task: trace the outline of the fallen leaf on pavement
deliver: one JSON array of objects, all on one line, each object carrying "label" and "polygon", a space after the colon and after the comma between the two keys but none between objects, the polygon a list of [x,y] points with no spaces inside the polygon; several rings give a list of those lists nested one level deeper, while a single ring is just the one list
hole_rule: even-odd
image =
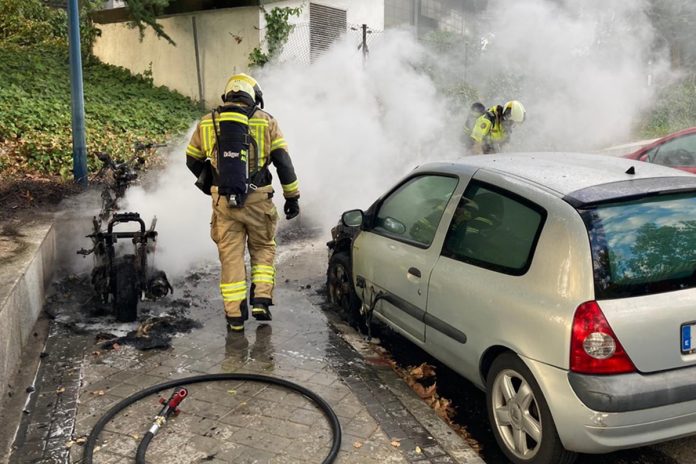
[{"label": "fallen leaf on pavement", "polygon": [[360,448],[364,445],[361,442],[357,441],[355,443],[354,441],[353,447],[356,448]]},{"label": "fallen leaf on pavement", "polygon": [[416,454],[420,454],[422,453],[422,449],[418,446],[416,446],[415,450]]},{"label": "fallen leaf on pavement", "polygon": [[435,394],[436,388],[436,382],[430,386],[426,388],[422,384],[418,383],[413,383],[415,384],[411,385],[412,389],[423,399],[431,397]]},{"label": "fallen leaf on pavement", "polygon": [[431,377],[435,375],[435,370],[434,366],[432,366],[424,362],[420,365],[416,367],[412,367],[408,369],[408,374],[415,378],[415,379],[419,379]]}]

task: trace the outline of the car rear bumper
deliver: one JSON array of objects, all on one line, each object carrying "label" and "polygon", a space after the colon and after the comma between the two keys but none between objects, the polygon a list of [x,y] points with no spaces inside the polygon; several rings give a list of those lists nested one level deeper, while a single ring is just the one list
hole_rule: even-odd
[{"label": "car rear bumper", "polygon": [[633,373],[613,376],[597,376],[568,373],[569,382],[574,391],[583,403],[593,410],[608,412],[623,412],[640,410],[696,400],[696,366],[650,374]]},{"label": "car rear bumper", "polygon": [[[626,448],[636,447],[664,441],[689,435],[696,434],[696,399],[667,404],[662,401],[660,405],[646,408],[613,412],[595,410],[584,403],[573,388],[568,372],[527,358],[523,358],[538,382],[550,407],[561,440],[567,449],[583,453],[604,453]],[[624,379],[622,398],[629,398],[634,387]],[[647,393],[647,387],[643,386],[641,397],[654,397]],[[661,384],[658,389],[665,390],[669,388],[669,384]],[[600,397],[601,392],[591,392],[595,400]],[[619,404],[628,405],[629,399],[620,400]]]}]

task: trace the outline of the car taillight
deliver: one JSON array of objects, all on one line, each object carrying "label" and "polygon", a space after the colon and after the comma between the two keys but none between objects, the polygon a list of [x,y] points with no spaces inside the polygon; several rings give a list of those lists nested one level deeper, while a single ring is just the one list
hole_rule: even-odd
[{"label": "car taillight", "polygon": [[572,329],[570,353],[570,371],[586,374],[618,374],[635,372],[636,368],[614,333],[596,301],[588,301],[578,306],[575,313]]}]

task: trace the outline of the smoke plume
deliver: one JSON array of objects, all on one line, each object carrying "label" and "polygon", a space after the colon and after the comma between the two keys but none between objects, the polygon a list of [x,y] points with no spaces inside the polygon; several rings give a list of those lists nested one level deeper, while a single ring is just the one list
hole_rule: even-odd
[{"label": "smoke plume", "polygon": [[[369,58],[364,61],[354,39],[346,38],[310,65],[290,62],[267,66],[255,75],[263,89],[268,111],[276,117],[285,137],[300,182],[302,217],[289,224],[282,217],[280,227],[316,227],[326,236],[344,210],[367,207],[415,165],[429,161],[450,160],[465,156],[463,125],[470,103],[446,92],[465,81],[487,107],[513,99],[521,100],[527,108],[527,122],[516,130],[509,150],[592,150],[629,140],[635,122],[650,104],[655,89],[647,84],[666,74],[666,62],[654,45],[653,31],[640,1],[601,2],[597,0],[582,2],[541,0],[491,1],[487,10],[468,19],[471,24],[469,36],[436,53],[407,30],[390,30],[372,38]],[[126,206],[147,218],[156,215],[160,232],[158,266],[170,273],[185,271],[196,261],[216,258],[215,246],[209,238],[210,200],[193,187],[194,178],[185,168],[185,143],[171,148],[171,158],[154,189],[130,188]],[[283,200],[277,176],[271,166],[277,194],[274,200],[282,213]]]}]

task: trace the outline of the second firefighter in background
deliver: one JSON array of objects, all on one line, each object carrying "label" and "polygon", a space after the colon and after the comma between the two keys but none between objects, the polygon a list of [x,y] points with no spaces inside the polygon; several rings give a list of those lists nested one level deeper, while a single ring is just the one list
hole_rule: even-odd
[{"label": "second firefighter in background", "polygon": [[465,129],[469,134],[469,143],[470,149],[473,154],[499,153],[510,140],[511,134],[515,126],[523,123],[527,115],[524,106],[518,100],[511,100],[502,105],[493,106],[485,110],[483,105],[477,102],[472,105]]},{"label": "second firefighter in background", "polygon": [[[276,120],[263,109],[263,94],[257,82],[247,74],[236,74],[228,80],[223,96],[223,105],[202,118],[193,134],[186,151],[188,167],[200,180],[210,174],[209,181],[196,184],[212,197],[211,239],[217,244],[221,266],[220,290],[224,304],[228,331],[242,332],[248,315],[247,296],[251,305],[251,313],[257,320],[271,321],[270,307],[273,303],[273,293],[275,281],[275,234],[278,216],[273,200],[272,176],[268,166],[273,163],[279,178],[285,199],[284,210],[287,220],[299,215],[299,185],[285,140]],[[223,136],[219,130],[227,121],[242,124],[253,140],[247,154],[241,149],[241,157],[246,158],[250,188],[240,205],[236,205],[234,197],[219,194],[218,189],[221,180],[216,146]],[[251,278],[249,287],[244,259],[247,245],[251,263]]]}]

